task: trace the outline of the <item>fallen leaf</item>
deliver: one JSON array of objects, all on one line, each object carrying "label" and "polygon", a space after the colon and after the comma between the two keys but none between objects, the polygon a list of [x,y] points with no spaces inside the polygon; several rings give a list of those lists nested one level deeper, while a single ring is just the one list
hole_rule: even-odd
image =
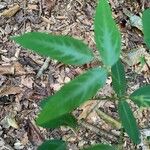
[{"label": "fallen leaf", "polygon": [[0,74],[0,88],[2,85],[2,83],[3,85],[6,80],[6,76],[1,75],[1,72]]},{"label": "fallen leaf", "polygon": [[95,106],[96,108],[97,102],[96,100],[90,100],[92,101],[88,101],[82,105],[79,109],[82,109],[83,110],[81,114],[79,115],[78,119],[80,120],[81,119],[85,119],[88,115],[94,108]]},{"label": "fallen leaf", "polygon": [[[3,75],[10,75],[8,74],[13,75],[15,75],[13,74],[18,75],[23,75],[27,74],[27,72],[19,62],[14,62],[14,64],[8,65],[4,65],[2,66],[1,64],[0,69],[0,74]],[[28,72],[31,73],[33,72]]]},{"label": "fallen leaf", "polygon": [[26,70],[24,69],[22,65],[18,62],[15,62],[13,65],[15,69],[15,75],[23,75],[27,74]]},{"label": "fallen leaf", "polygon": [[55,5],[56,4],[56,0],[45,0],[46,7],[51,11]]},{"label": "fallen leaf", "polygon": [[27,134],[29,135],[27,135],[29,139],[29,141],[35,145],[39,145],[37,146],[41,145],[42,141],[43,143],[44,138],[43,134],[39,131],[41,130],[36,126],[36,124],[33,119],[31,120],[32,119],[28,119],[27,122],[27,128],[28,126],[27,130]]},{"label": "fallen leaf", "polygon": [[19,127],[14,117],[8,116],[7,119],[8,124],[12,127],[16,129],[20,128]]},{"label": "fallen leaf", "polygon": [[21,76],[21,85],[22,85],[29,88],[30,89],[34,88],[33,87],[33,82],[34,84],[33,78],[32,78],[29,76]]},{"label": "fallen leaf", "polygon": [[17,13],[20,9],[20,6],[17,4],[8,9],[3,11],[0,15],[1,16],[7,17],[11,17]]},{"label": "fallen leaf", "polygon": [[141,17],[140,17],[136,15],[132,15],[132,17],[131,15],[129,19],[130,19],[131,26],[135,27],[142,31],[143,29],[142,21]]},{"label": "fallen leaf", "polygon": [[33,4],[28,4],[28,9],[31,10],[37,10],[37,5]]},{"label": "fallen leaf", "polygon": [[13,65],[8,65],[2,66],[1,64],[0,69],[0,73],[1,75],[5,75],[8,74],[6,75],[10,74],[14,74],[15,70],[15,69]]},{"label": "fallen leaf", "polygon": [[14,94],[19,94],[22,90],[22,88],[18,86],[5,86],[4,88],[4,86],[0,88],[0,96],[8,95],[12,94],[16,95]]},{"label": "fallen leaf", "polygon": [[[149,70],[148,66],[150,66],[150,54],[144,49],[146,48],[136,48],[138,49],[134,49],[130,51],[127,55],[123,56],[123,61],[128,65],[134,67],[134,71],[139,74],[142,72],[149,72]],[[141,64],[141,62],[140,62],[142,57],[145,58],[146,62],[145,64]]]},{"label": "fallen leaf", "polygon": [[123,8],[123,12],[127,17],[128,15],[131,25],[131,26],[135,27],[142,31],[143,29],[142,21],[141,17],[140,17],[136,15],[132,14],[133,13],[128,10],[129,9]]},{"label": "fallen leaf", "polygon": [[28,136],[28,133],[26,132],[23,136],[23,138],[21,140],[22,145],[26,146],[25,145],[29,142]]},{"label": "fallen leaf", "polygon": [[0,150],[14,150],[14,148],[13,148],[6,142],[4,140],[1,136],[0,138]]}]

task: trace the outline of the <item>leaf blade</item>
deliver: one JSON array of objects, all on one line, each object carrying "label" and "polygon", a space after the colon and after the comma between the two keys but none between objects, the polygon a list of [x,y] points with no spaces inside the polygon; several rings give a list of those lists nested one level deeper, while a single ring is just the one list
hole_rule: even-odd
[{"label": "leaf blade", "polygon": [[[46,128],[57,128],[61,126],[69,126],[73,128],[76,128],[78,125],[77,119],[70,113],[66,113],[68,114],[65,114],[57,118],[46,123],[45,123],[43,127]],[[48,101],[48,99],[46,98],[42,100],[40,104],[41,108],[43,109],[46,104]]]},{"label": "leaf blade", "polygon": [[98,5],[96,9],[95,22],[94,20],[95,34],[96,45],[101,56],[102,60],[105,65],[110,67],[111,66],[116,63],[119,58],[120,54],[121,46],[121,38],[120,33],[116,26],[115,21],[113,20],[110,7],[107,1],[108,0],[101,0]]},{"label": "leaf blade", "polygon": [[143,14],[142,18],[143,26],[144,40],[146,44],[148,47],[149,49],[150,47],[150,18],[149,20],[150,16],[150,9],[146,9],[143,13]]},{"label": "leaf blade", "polygon": [[67,113],[69,113],[79,106],[81,104],[87,100],[94,96],[99,88],[102,88],[105,83],[107,76],[107,72],[105,69],[101,68],[93,68],[95,69],[91,69],[85,73],[77,77],[69,83],[64,86],[54,95],[49,99],[46,105],[43,109],[39,115],[39,116],[37,119],[37,124],[41,126],[44,126],[45,123],[57,118]]},{"label": "leaf blade", "polygon": [[68,113],[68,114],[63,115],[55,119],[51,120],[48,122],[44,123],[44,125],[42,125],[42,127],[47,128],[57,128],[61,126],[68,126],[72,128],[76,128],[78,125],[77,120],[73,115]]},{"label": "leaf blade", "polygon": [[114,91],[116,92],[119,97],[124,96],[126,92],[126,83],[125,72],[123,64],[122,65],[120,58],[117,62],[117,63],[114,64],[111,69],[112,75],[112,83]]},{"label": "leaf blade", "polygon": [[150,85],[145,85],[147,86],[144,86],[136,90],[130,95],[130,99],[134,102],[140,107],[141,106],[146,107],[150,106]]},{"label": "leaf blade", "polygon": [[41,55],[55,59],[66,64],[77,65],[85,64],[85,63],[89,62],[93,59],[93,55],[87,45],[82,42],[81,41],[68,36],[52,35],[46,33],[36,32],[28,32],[30,33],[26,33],[20,36],[12,37],[11,39],[25,48],[33,50],[35,52],[40,54]]},{"label": "leaf blade", "polygon": [[90,147],[83,149],[86,150],[115,150],[115,148],[109,145],[105,144],[96,144],[98,145],[94,145]]},{"label": "leaf blade", "polygon": [[136,121],[130,108],[128,103],[124,100],[120,100],[122,101],[119,101],[118,106],[118,111],[120,119],[125,130],[129,136],[135,144],[139,144],[140,142],[140,133],[136,123]]},{"label": "leaf blade", "polygon": [[49,149],[54,150],[67,150],[67,146],[65,142],[60,140],[48,140],[44,142],[38,147],[38,150],[51,150]]}]

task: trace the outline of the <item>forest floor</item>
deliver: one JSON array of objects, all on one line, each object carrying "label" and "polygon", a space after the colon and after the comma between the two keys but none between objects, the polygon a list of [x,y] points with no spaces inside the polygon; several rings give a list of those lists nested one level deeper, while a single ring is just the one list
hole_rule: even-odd
[{"label": "forest floor", "polygon": [[[46,139],[55,138],[64,140],[68,142],[68,147],[72,150],[77,150],[83,147],[96,143],[103,143],[118,144],[119,140],[118,135],[120,131],[104,121],[98,114],[96,110],[100,110],[116,119],[118,119],[117,109],[114,103],[109,100],[99,101],[98,104],[96,100],[87,102],[75,111],[78,120],[83,119],[79,129],[75,131],[67,127],[61,127],[57,129],[44,129],[37,126],[34,121],[40,109],[39,106],[41,100],[45,97],[53,94],[60,89],[61,86],[68,82],[76,76],[84,72],[89,67],[97,64],[86,65],[79,67],[74,67],[65,65],[49,58],[45,58],[22,48],[9,39],[12,36],[22,34],[25,32],[36,31],[40,31],[55,34],[70,35],[73,37],[84,40],[95,52],[96,49],[94,40],[93,19],[95,12],[96,0],[45,0],[45,3],[41,0],[0,0],[0,150],[34,150]],[[122,59],[125,66],[126,76],[128,83],[128,93],[132,92],[140,86],[150,83],[150,54],[143,41],[143,37],[141,21],[141,17],[143,10],[150,7],[150,4],[149,0],[110,0],[110,4],[113,12],[113,16],[122,34]],[[132,108],[140,129],[145,129],[150,130],[150,124],[149,120],[150,116],[150,110],[146,109],[139,110],[135,105],[131,103]],[[122,142],[123,144],[123,149],[130,150],[142,149],[142,145],[134,146],[129,138],[125,135]],[[105,87],[97,94],[102,95],[110,95],[114,93],[111,86],[111,79],[109,78]],[[146,57],[147,63],[141,68],[140,57],[142,56]],[[41,72],[43,64],[47,67]],[[146,142],[145,144],[147,150],[149,149]],[[89,115],[89,110],[92,110]],[[95,104],[97,108],[95,109]]]}]

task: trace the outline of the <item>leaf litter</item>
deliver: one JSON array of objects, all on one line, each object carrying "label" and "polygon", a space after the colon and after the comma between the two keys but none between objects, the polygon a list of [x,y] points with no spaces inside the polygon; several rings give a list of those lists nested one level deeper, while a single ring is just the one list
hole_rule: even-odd
[{"label": "leaf litter", "polygon": [[[120,132],[116,129],[114,129],[95,113],[97,108],[116,119],[118,118],[115,104],[108,99],[101,101],[95,109],[96,101],[90,101],[86,103],[73,112],[78,119],[85,119],[90,125],[94,125],[99,128],[95,130],[94,126],[89,126],[93,128],[87,129],[83,127],[76,132],[67,127],[52,130],[48,130],[38,127],[34,122],[34,120],[39,111],[40,100],[45,97],[54,93],[62,86],[78,75],[84,72],[85,70],[100,63],[96,59],[94,64],[88,64],[81,67],[76,67],[66,66],[54,60],[50,61],[47,67],[43,70],[41,75],[37,78],[37,74],[44,63],[46,59],[38,55],[24,50],[9,40],[10,36],[21,34],[25,32],[36,31],[41,31],[56,34],[70,35],[77,38],[85,40],[90,47],[94,49],[96,58],[98,56],[96,51],[93,30],[93,17],[95,10],[96,0],[91,1],[77,0],[74,1],[70,0],[53,0],[55,1],[47,0],[43,1],[33,0],[30,1],[4,0],[0,3],[0,83],[0,149],[36,149],[39,144],[46,138],[62,138],[68,140],[70,149],[76,150],[84,146],[100,142],[113,142],[115,141],[104,138],[95,131]],[[150,2],[146,0],[144,4],[141,0],[132,2],[123,0],[121,1],[114,1],[110,0],[114,17],[122,33],[122,46],[123,52],[122,57],[128,59],[124,62],[127,75],[127,79],[129,79],[129,84],[132,88],[128,90],[129,94],[140,86],[150,82],[148,65],[150,65],[149,58],[149,54],[142,41],[142,36],[140,20],[143,9],[150,6]],[[137,107],[131,103],[133,109],[136,117],[138,117],[138,121],[141,128],[146,128],[149,126],[148,117],[150,113],[149,110],[143,110],[137,111]],[[104,87],[102,91],[99,91],[97,96],[101,96],[105,97],[108,92],[108,96],[113,94],[110,84],[112,80],[108,80],[106,87]],[[131,150],[136,149],[136,147],[132,144],[128,138],[124,138],[124,149]],[[147,63],[142,64],[140,57],[142,53]],[[121,11],[126,7],[132,15],[130,17],[125,11]],[[135,59],[129,64],[128,60],[134,57]]]}]

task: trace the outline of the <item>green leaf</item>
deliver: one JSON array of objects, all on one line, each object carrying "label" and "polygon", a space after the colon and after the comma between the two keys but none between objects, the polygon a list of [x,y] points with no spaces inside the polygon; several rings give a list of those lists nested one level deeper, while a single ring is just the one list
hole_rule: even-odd
[{"label": "green leaf", "polygon": [[126,91],[126,83],[125,72],[123,64],[122,65],[120,58],[117,62],[117,63],[114,64],[111,69],[112,75],[112,83],[114,91],[116,92],[119,97],[125,95]]},{"label": "green leaf", "polygon": [[120,119],[125,130],[129,136],[135,144],[139,144],[140,142],[140,133],[136,123],[136,121],[133,115],[132,111],[129,106],[129,105],[125,100],[121,100],[121,102],[120,100],[118,106],[118,110],[120,118]]},{"label": "green leaf", "polygon": [[100,1],[96,9],[95,22],[94,21],[95,29],[95,36],[96,44],[101,56],[103,63],[107,66],[111,66],[115,64],[118,60],[120,55],[121,45],[121,39],[120,32],[119,32],[114,20],[113,21],[111,10],[107,0],[98,0]]},{"label": "green leaf", "polygon": [[143,26],[144,40],[148,47],[150,48],[150,9],[148,9],[144,11],[143,14],[142,20],[143,22]]},{"label": "green leaf", "polygon": [[[68,114],[63,115],[59,117],[44,124],[44,127],[47,128],[57,128],[61,126],[69,126],[73,128],[76,128],[78,125],[77,119],[71,114],[68,113]],[[40,104],[41,108],[43,109],[46,104],[50,98],[50,97],[43,99]]]},{"label": "green leaf", "polygon": [[12,38],[15,42],[19,44],[25,48],[33,50],[35,52],[47,57],[49,57],[53,59],[55,59],[66,64],[79,65],[84,64],[91,61],[93,58],[93,56],[90,49],[88,48],[89,47],[79,40],[72,38],[68,36],[58,36],[45,33],[35,32],[29,32],[31,33],[26,33],[20,36],[12,37]]},{"label": "green leaf", "polygon": [[76,119],[73,115],[68,113],[68,114],[63,115],[55,119],[51,120],[47,122],[42,125],[44,128],[57,128],[61,126],[69,126],[73,128],[76,128],[78,124]]},{"label": "green leaf", "polygon": [[65,142],[60,140],[48,140],[46,141],[41,145],[38,147],[38,150],[67,150],[67,146]]},{"label": "green leaf", "polygon": [[134,102],[140,107],[141,106],[146,107],[150,106],[150,85],[145,85],[147,86],[144,86],[140,88],[135,91],[130,95],[130,99]]},{"label": "green leaf", "polygon": [[105,69],[101,68],[93,68],[95,69],[91,69],[85,73],[77,77],[73,80],[65,85],[55,94],[50,98],[42,110],[37,119],[37,121],[38,125],[43,126],[49,122],[54,120],[66,114],[71,112],[81,104],[87,100],[91,98],[95,95],[99,88],[102,88],[105,83],[107,77],[107,73]]},{"label": "green leaf", "polygon": [[103,144],[97,144],[99,145],[95,145],[88,148],[83,149],[85,150],[115,150],[115,148],[109,145]]},{"label": "green leaf", "polygon": [[[72,114],[68,113],[64,115],[63,115],[58,118],[46,123],[44,127],[47,128],[56,128],[62,126],[69,126],[73,128],[76,128],[78,125],[77,120]],[[44,99],[40,102],[40,105],[43,110],[44,106],[46,106],[46,102],[47,104],[48,100],[50,100],[51,96],[48,97]]]}]

